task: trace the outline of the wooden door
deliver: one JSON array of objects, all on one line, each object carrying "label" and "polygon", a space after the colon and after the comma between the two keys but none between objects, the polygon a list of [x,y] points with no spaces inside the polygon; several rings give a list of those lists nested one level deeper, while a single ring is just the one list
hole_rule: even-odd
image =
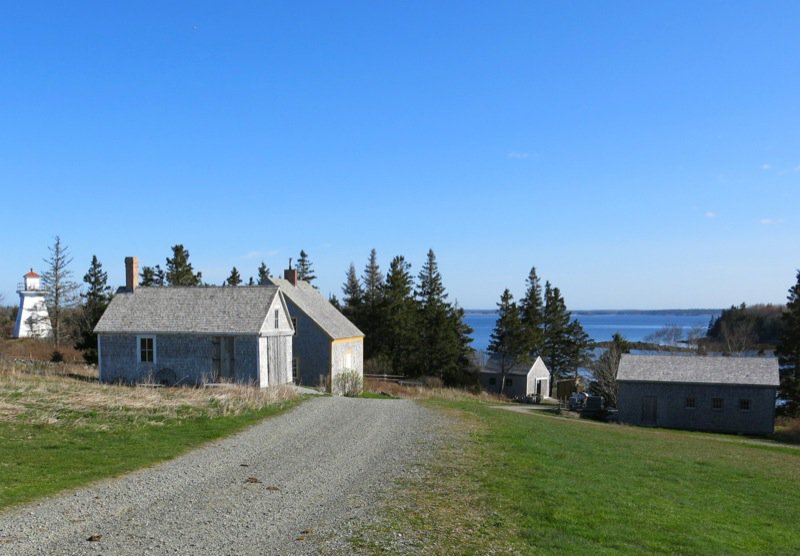
[{"label": "wooden door", "polygon": [[642,416],[641,421],[643,425],[657,425],[657,398],[654,396],[646,396],[642,398]]},{"label": "wooden door", "polygon": [[220,347],[220,378],[222,381],[231,382],[235,380],[234,341],[233,337],[225,336],[221,338]]}]

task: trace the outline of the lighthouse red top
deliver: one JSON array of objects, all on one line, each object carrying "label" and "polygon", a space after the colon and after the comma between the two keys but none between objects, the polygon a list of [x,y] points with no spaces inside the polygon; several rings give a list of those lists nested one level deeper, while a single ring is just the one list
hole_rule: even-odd
[{"label": "lighthouse red top", "polygon": [[25,274],[24,277],[29,278],[39,278],[40,276],[31,269],[31,271]]}]

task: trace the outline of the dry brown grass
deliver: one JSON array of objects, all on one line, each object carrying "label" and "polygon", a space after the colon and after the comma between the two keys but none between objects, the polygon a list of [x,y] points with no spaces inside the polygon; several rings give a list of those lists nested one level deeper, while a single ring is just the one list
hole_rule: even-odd
[{"label": "dry brown grass", "polygon": [[98,382],[95,368],[77,364],[54,364],[0,358],[0,420],[52,425],[105,428],[111,423],[129,422],[133,424],[157,424],[169,419],[203,416],[214,417],[235,415],[288,401],[297,398],[295,391],[288,386],[263,389],[240,385],[216,385],[212,388],[178,387],[171,388],[102,384]]},{"label": "dry brown grass", "polygon": [[496,403],[509,403],[508,398],[494,394],[483,392],[476,393],[463,389],[438,387],[416,386],[403,385],[388,381],[369,379],[365,380],[365,390],[375,393],[383,393],[394,397],[424,400],[433,398],[452,401],[475,400]]},{"label": "dry brown grass", "polygon": [[774,438],[783,442],[788,442],[798,444],[800,444],[800,417],[787,417],[783,416],[776,419],[775,427]]},{"label": "dry brown grass", "polygon": [[57,350],[62,353],[66,362],[79,363],[84,362],[81,352],[77,350],[70,344],[60,345],[57,349],[51,340],[24,339],[0,339],[0,356],[12,358],[41,361],[50,361],[53,352]]}]

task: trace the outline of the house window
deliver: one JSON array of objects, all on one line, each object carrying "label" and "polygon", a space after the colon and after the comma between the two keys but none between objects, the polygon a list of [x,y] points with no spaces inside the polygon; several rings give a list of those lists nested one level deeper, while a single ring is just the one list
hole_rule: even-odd
[{"label": "house window", "polygon": [[274,312],[274,325],[276,329],[279,328],[279,311],[277,308]]},{"label": "house window", "polygon": [[511,378],[507,378],[509,379],[506,379],[506,386],[512,386],[513,384],[513,380]]},{"label": "house window", "polygon": [[294,331],[294,335],[297,335],[298,331],[298,322],[297,317],[293,317],[291,318]]},{"label": "house window", "polygon": [[489,380],[489,384],[492,385],[496,385],[496,378],[494,377],[490,377]]},{"label": "house window", "polygon": [[696,399],[693,397],[687,397],[685,400],[685,409],[695,409],[696,407]]},{"label": "house window", "polygon": [[749,411],[751,408],[751,400],[749,399],[740,399],[739,402],[739,406],[741,411]]},{"label": "house window", "polygon": [[344,364],[344,368],[347,370],[354,370],[353,365],[353,356],[352,351],[348,351],[345,353]]},{"label": "house window", "polygon": [[292,358],[292,380],[294,384],[300,384],[299,367],[299,362],[298,358]]},{"label": "house window", "polygon": [[723,398],[712,398],[712,410],[717,411],[722,411],[724,407],[724,402]]},{"label": "house window", "polygon": [[138,359],[140,363],[151,363],[155,362],[155,336],[142,336],[138,338]]}]

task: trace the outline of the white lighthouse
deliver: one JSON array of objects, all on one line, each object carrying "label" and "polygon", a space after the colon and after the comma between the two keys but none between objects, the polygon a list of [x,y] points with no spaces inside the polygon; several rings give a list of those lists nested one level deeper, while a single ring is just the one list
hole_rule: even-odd
[{"label": "white lighthouse", "polygon": [[25,274],[23,283],[18,285],[17,292],[20,296],[19,308],[13,333],[13,337],[18,338],[34,337],[39,338],[49,337],[53,333],[45,301],[45,293],[40,286],[40,276],[32,270]]}]

